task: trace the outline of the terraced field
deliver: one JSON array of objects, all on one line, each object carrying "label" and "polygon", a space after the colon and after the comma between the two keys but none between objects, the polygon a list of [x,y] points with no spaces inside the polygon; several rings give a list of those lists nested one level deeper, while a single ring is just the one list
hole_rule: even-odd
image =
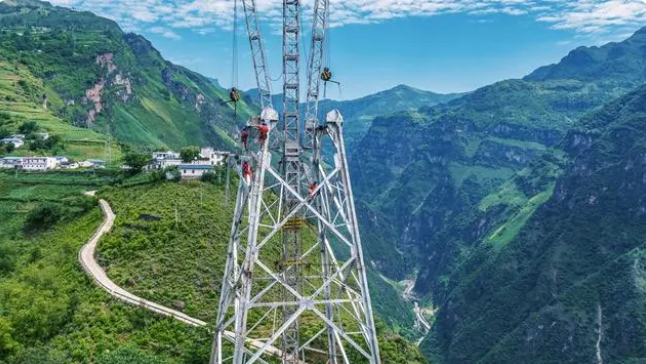
[{"label": "terraced field", "polygon": [[[55,93],[46,87],[24,67],[16,66],[4,61],[0,61],[0,110],[7,119],[3,121],[4,126],[14,133],[22,122],[29,121],[35,121],[40,129],[52,135],[60,136],[63,142],[64,154],[75,159],[90,158],[104,158],[106,154],[106,137],[100,132],[84,128],[76,127],[56,116],[52,110],[62,106],[63,102]],[[111,149],[113,158],[118,158],[120,154],[118,146],[113,142]],[[19,150],[13,154],[20,155],[33,154],[26,150]],[[47,95],[47,102],[44,106],[43,95]]]}]

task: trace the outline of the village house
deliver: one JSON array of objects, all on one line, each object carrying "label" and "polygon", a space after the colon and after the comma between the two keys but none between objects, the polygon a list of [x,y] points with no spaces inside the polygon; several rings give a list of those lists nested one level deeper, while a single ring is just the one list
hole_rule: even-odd
[{"label": "village house", "polygon": [[22,161],[22,169],[28,171],[44,171],[56,168],[57,164],[56,159],[51,157],[24,157]]},{"label": "village house", "polygon": [[64,163],[68,163],[69,161],[69,159],[67,157],[63,156],[55,156],[56,162],[59,166],[60,165]]},{"label": "village house", "polygon": [[228,156],[230,152],[217,151],[210,147],[202,147],[200,154],[202,158],[208,160],[208,165],[215,166],[223,164]]},{"label": "village house", "polygon": [[58,167],[61,169],[78,169],[79,167],[79,163],[75,162],[68,161],[66,162],[61,162]]},{"label": "village house", "polygon": [[13,144],[15,148],[20,148],[24,146],[24,144],[25,144],[23,139],[12,136],[13,137],[5,138],[0,140],[0,144]]},{"label": "village house", "polygon": [[212,166],[208,164],[181,164],[178,166],[182,179],[186,178],[187,179],[195,179],[200,178],[206,173],[213,170]]},{"label": "village house", "polygon": [[21,157],[5,157],[1,159],[0,160],[0,168],[5,169],[20,169],[22,168],[23,158]]},{"label": "village house", "polygon": [[152,160],[155,161],[164,160],[168,159],[175,160],[180,159],[180,153],[175,152],[171,151],[158,151],[152,153]]},{"label": "village house", "polygon": [[78,163],[79,167],[84,168],[105,168],[106,162],[102,160],[92,159],[87,159],[89,160],[83,161]]},{"label": "village house", "polygon": [[147,166],[148,170],[157,169],[163,169],[174,166],[177,166],[183,163],[180,157],[180,153],[178,153],[171,151],[158,151],[151,154],[151,161],[148,167]]},{"label": "village house", "polygon": [[163,169],[174,166],[177,166],[183,163],[182,159],[176,158],[169,158],[165,159],[153,159],[149,165],[149,169]]},{"label": "village house", "polygon": [[37,132],[36,134],[37,138],[42,139],[40,140],[45,140],[49,139],[49,133],[45,132]]}]

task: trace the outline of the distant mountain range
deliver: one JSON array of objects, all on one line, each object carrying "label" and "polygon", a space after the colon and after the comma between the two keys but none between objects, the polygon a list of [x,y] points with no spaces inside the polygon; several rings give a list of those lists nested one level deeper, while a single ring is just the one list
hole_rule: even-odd
[{"label": "distant mountain range", "polygon": [[[328,111],[338,109],[344,117],[345,121],[344,135],[348,150],[352,151],[357,143],[361,141],[370,127],[372,122],[376,117],[388,115],[404,111],[415,111],[424,106],[431,106],[447,102],[465,95],[465,93],[442,94],[421,90],[405,85],[399,85],[393,88],[356,99],[339,101],[328,99],[324,99],[319,102],[319,117],[323,118]],[[273,107],[282,114],[283,97],[281,93],[272,97]],[[252,89],[245,92],[248,101],[258,103],[259,97],[257,89]],[[301,118],[305,118],[305,103],[301,107]]]},{"label": "distant mountain range", "polygon": [[[634,175],[641,164],[642,135],[646,128],[643,114],[644,89],[620,98],[646,82],[646,30],[642,29],[624,42],[574,50],[558,64],[540,68],[522,80],[509,80],[490,85],[451,102],[375,119],[350,162],[363,233],[371,263],[393,279],[402,279],[416,271],[416,292],[424,296],[428,311],[437,310],[436,325],[421,346],[434,363],[555,363],[594,362],[597,354],[606,362],[628,363],[646,357],[644,345],[636,345],[631,353],[632,338],[646,335],[640,320],[627,329],[620,308],[640,317],[645,302],[637,285],[625,282],[644,273],[633,249],[642,241],[638,225],[640,200],[634,193],[644,187]],[[619,284],[624,284],[630,308],[619,302],[612,304],[608,299]],[[608,273],[612,268],[625,273],[624,282]],[[596,344],[598,327],[603,331],[600,344]],[[613,259],[626,253],[624,265]],[[603,108],[607,101],[621,99]],[[626,210],[638,215],[628,218]],[[596,318],[601,305],[601,319]]]}]

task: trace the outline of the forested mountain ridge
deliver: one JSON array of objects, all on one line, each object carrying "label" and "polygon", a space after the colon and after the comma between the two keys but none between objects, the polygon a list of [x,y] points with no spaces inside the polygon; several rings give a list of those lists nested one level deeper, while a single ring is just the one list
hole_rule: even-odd
[{"label": "forested mountain ridge", "polygon": [[530,81],[565,79],[574,79],[582,81],[591,81],[596,82],[607,81],[620,84],[625,83],[630,85],[639,80],[643,82],[646,78],[646,28],[642,28],[629,38],[621,42],[614,42],[598,47],[580,47],[572,51],[558,63],[540,68],[523,79]]},{"label": "forested mountain ridge", "polygon": [[571,161],[565,166],[563,175],[556,180],[553,196],[534,214],[507,245],[483,244],[456,271],[449,283],[447,300],[437,316],[436,332],[424,345],[428,353],[433,353],[440,363],[503,363],[513,361],[537,363],[580,363],[589,362],[636,363],[646,359],[644,307],[645,248],[643,238],[646,233],[646,183],[646,87],[642,87],[581,120],[560,145]]},{"label": "forested mountain ridge", "polygon": [[[613,99],[626,94],[646,80],[646,67],[642,30],[626,41],[611,46],[634,58],[631,77],[615,78],[611,60],[598,67],[600,72],[607,67],[610,76],[588,79],[584,77],[507,80],[485,87],[450,102],[375,120],[363,141],[357,147],[350,164],[370,263],[392,278],[416,277],[415,291],[425,297],[424,304],[443,315],[452,305],[451,295],[455,287],[467,283],[455,276],[469,260],[487,261],[487,246],[503,249],[517,239],[517,235],[536,212],[557,191],[556,180],[566,169],[571,156],[560,141],[578,126],[578,120]],[[449,346],[433,346],[436,361],[440,363],[460,363],[459,359],[446,355],[446,351],[460,355]],[[466,342],[478,342],[475,331],[461,338],[464,351],[472,350]],[[453,335],[464,328],[444,325],[438,335]],[[480,358],[474,353],[463,363],[474,363]],[[468,277],[472,279],[479,268],[472,264]],[[504,360],[494,355],[491,362],[508,362],[513,356]],[[584,66],[580,72],[589,72]]]},{"label": "forested mountain ridge", "polygon": [[[381,117],[404,111],[415,111],[421,107],[445,103],[458,98],[467,93],[460,93],[443,94],[421,90],[405,85],[399,85],[390,89],[356,99],[342,101],[329,99],[322,99],[319,103],[319,118],[323,118],[327,112],[338,109],[344,117],[344,137],[347,150],[353,151],[357,144],[361,142],[376,117]],[[272,95],[273,106],[277,111],[282,112],[283,98],[282,94]],[[258,93],[256,88],[244,93],[248,101],[258,102]],[[306,104],[302,103],[300,108],[301,118],[305,119]],[[337,86],[327,86],[332,89]]]},{"label": "forested mountain ridge", "polygon": [[[119,142],[137,147],[161,147],[178,148],[191,144],[211,145],[223,148],[234,148],[232,137],[239,127],[233,122],[233,108],[228,102],[227,92],[215,85],[207,78],[166,61],[148,40],[138,35],[124,33],[116,23],[87,12],[79,12],[37,1],[14,0],[0,3],[0,60],[10,67],[25,68],[33,79],[41,83],[40,89],[33,88],[32,103],[27,110],[15,100],[5,98],[2,104],[16,122],[34,117],[33,103],[60,119],[76,126],[106,133],[109,125],[112,133]],[[251,112],[244,102],[238,108],[242,121]],[[29,88],[27,81],[13,87]]]}]

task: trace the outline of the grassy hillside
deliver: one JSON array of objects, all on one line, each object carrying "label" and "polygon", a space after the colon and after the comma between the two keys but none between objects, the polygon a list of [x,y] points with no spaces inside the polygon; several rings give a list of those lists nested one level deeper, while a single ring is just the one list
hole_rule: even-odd
[{"label": "grassy hillside", "polygon": [[[93,130],[74,126],[64,120],[48,108],[43,107],[43,95],[49,95],[48,99],[55,104],[62,102],[56,97],[56,93],[46,86],[23,65],[19,64],[12,64],[3,60],[0,54],[0,128],[16,134],[20,125],[25,122],[36,121],[42,131],[61,138],[61,142],[57,149],[49,150],[42,153],[52,155],[63,154],[76,159],[87,158],[103,158],[106,153],[107,143],[105,135]],[[110,147],[115,158],[119,158],[119,149],[114,141]]]},{"label": "grassy hillside", "polygon": [[[4,68],[2,86],[4,101],[12,111],[12,119],[34,119],[46,127],[39,114],[47,113],[46,119],[54,119],[104,135],[110,131],[120,143],[136,147],[180,148],[187,145],[212,145],[219,148],[234,148],[232,137],[237,131],[238,126],[233,120],[233,107],[228,102],[227,92],[204,77],[164,60],[156,49],[142,36],[123,33],[115,23],[86,12],[78,12],[36,1],[18,0],[0,3],[0,61]],[[244,102],[239,105],[239,120],[244,120],[251,111]],[[61,134],[64,139],[74,140],[78,137]]]},{"label": "grassy hillside", "polygon": [[[140,183],[134,187],[119,186],[120,177],[109,172],[24,174],[0,173],[0,326],[0,364],[32,363],[54,364],[89,363],[107,364],[118,363],[140,364],[157,363],[207,363],[210,347],[210,335],[206,330],[194,328],[115,301],[86,277],[77,262],[77,252],[101,222],[102,216],[95,199],[80,195],[83,191],[113,185],[102,189],[101,196],[109,199],[118,217],[113,232],[100,242],[98,260],[107,267],[109,276],[131,291],[172,307],[183,306],[184,312],[212,322],[219,293],[219,280],[222,275],[231,211],[222,204],[223,186],[195,183],[139,184],[146,179],[139,176],[125,184]],[[425,363],[417,349],[381,324],[380,333],[384,361],[391,363]]]},{"label": "grassy hillside", "polygon": [[[195,363],[207,357],[210,338],[206,330],[189,328],[184,325],[114,301],[85,275],[77,261],[77,252],[99,225],[103,217],[94,199],[82,196],[81,191],[95,189],[114,180],[114,176],[95,176],[91,174],[19,174],[17,180],[13,174],[0,173],[0,363],[35,363],[52,364],[75,363],[115,363],[119,361],[130,363],[152,363],[147,358],[153,354],[156,363]],[[55,218],[42,221],[35,212],[44,209]]]},{"label": "grassy hillside", "polygon": [[[115,228],[100,245],[99,261],[105,266],[108,273],[117,283],[135,294],[165,305],[178,308],[192,316],[209,322],[214,321],[226,256],[222,253],[226,250],[233,206],[224,206],[224,187],[198,183],[166,184],[143,186],[126,189],[105,189],[100,194],[112,204],[117,216]],[[415,363],[424,361],[413,347],[384,326],[380,326],[384,359],[388,362]],[[389,293],[378,285],[380,280],[375,274],[373,294],[377,303],[382,296],[387,301],[393,299],[387,296],[394,293],[391,288]],[[393,310],[383,303],[378,303],[378,312],[384,314],[381,308]],[[393,322],[386,315],[378,317],[380,321]],[[156,196],[165,196],[161,200]]]}]

